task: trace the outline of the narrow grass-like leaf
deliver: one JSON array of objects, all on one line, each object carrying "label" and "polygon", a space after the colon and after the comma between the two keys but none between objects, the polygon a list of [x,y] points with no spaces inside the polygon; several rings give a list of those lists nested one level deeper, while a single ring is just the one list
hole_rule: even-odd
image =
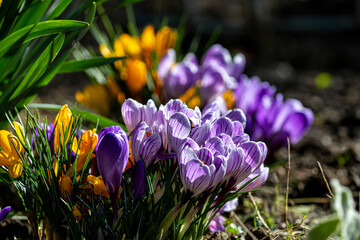
[{"label": "narrow grass-like leaf", "polygon": [[59,16],[60,16],[60,15],[67,7],[71,2],[73,0],[61,0],[59,3],[46,19],[47,20],[52,20]]},{"label": "narrow grass-like leaf", "polygon": [[[98,121],[100,126],[105,127],[116,125],[118,125],[124,129],[125,130],[127,130],[125,126],[119,123],[105,117],[92,113],[76,109],[75,112],[72,108],[74,114],[75,113],[80,114],[86,119],[91,122],[96,124]],[[51,104],[43,104],[39,103],[37,104],[29,104],[28,103],[27,108],[32,109],[39,109],[54,110],[58,111],[60,110],[62,106],[61,105]]]},{"label": "narrow grass-like leaf", "polygon": [[24,27],[34,23],[38,22],[44,14],[49,6],[51,2],[51,0],[36,0],[32,1],[26,1],[24,8],[21,9],[21,13],[17,16],[17,20],[12,31],[16,31]]},{"label": "narrow grass-like leaf", "polygon": [[14,84],[8,90],[9,94],[3,94],[0,100],[2,103],[7,96],[11,96],[9,100],[12,100],[23,94],[24,92],[29,91],[29,87],[31,87],[42,75],[46,70],[46,69],[54,59],[57,55],[61,48],[63,44],[65,36],[64,34],[59,34],[52,43],[50,43],[46,49],[36,61],[29,70],[25,77],[21,80],[20,84]]},{"label": "narrow grass-like leaf", "polygon": [[77,30],[89,26],[89,24],[85,22],[73,20],[50,20],[52,21],[47,21],[34,24],[23,28],[11,34],[0,42],[0,58],[11,48],[35,38],[47,35],[52,34],[69,31]]},{"label": "narrow grass-like leaf", "polygon": [[113,57],[109,58],[101,57],[94,57],[94,58],[82,60],[72,60],[64,63],[61,68],[60,67],[59,73],[67,73],[71,72],[82,71],[89,68],[96,67],[112,63],[119,60],[126,58],[124,57]]}]

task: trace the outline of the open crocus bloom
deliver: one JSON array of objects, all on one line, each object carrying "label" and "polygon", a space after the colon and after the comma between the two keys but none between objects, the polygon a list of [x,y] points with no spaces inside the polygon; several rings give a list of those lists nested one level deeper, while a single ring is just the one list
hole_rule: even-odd
[{"label": "open crocus bloom", "polygon": [[248,78],[244,75],[239,83],[235,92],[236,98],[236,106],[244,111],[248,120],[246,131],[253,140],[261,140],[267,143],[271,154],[283,147],[287,146],[287,138],[289,138],[290,144],[295,144],[302,138],[313,123],[314,116],[311,110],[303,106],[301,102],[295,99],[288,99],[284,101],[281,94],[275,94],[275,88],[266,82],[262,82],[257,78]]},{"label": "open crocus bloom", "polygon": [[24,153],[24,149],[18,138],[12,134],[8,131],[4,130],[0,130],[0,165],[8,167],[8,172],[9,174],[12,178],[16,178],[20,176],[22,172],[22,162],[19,153],[22,154]]}]

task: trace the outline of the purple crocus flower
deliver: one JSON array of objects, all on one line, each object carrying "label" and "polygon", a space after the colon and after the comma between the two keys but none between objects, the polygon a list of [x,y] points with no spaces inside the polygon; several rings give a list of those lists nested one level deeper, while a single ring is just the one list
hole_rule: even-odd
[{"label": "purple crocus flower", "polygon": [[207,50],[202,59],[202,67],[204,72],[208,66],[215,65],[220,66],[226,70],[229,75],[230,76],[236,79],[239,79],[243,72],[246,64],[246,60],[243,54],[239,53],[235,55],[233,59],[232,59],[230,54],[229,51],[219,44],[215,44]]},{"label": "purple crocus flower", "polygon": [[5,219],[8,214],[10,213],[11,209],[11,208],[12,207],[9,206],[5,207],[6,208],[0,210],[0,222],[4,219]]},{"label": "purple crocus flower", "polygon": [[114,126],[103,129],[100,133],[97,150],[96,151],[98,168],[103,179],[106,187],[112,199],[114,205],[118,194],[121,183],[121,178],[127,164],[129,156],[129,149],[128,138],[126,134],[120,126]]},{"label": "purple crocus flower", "polygon": [[176,64],[176,54],[174,49],[169,49],[167,53],[160,62],[158,68],[158,75],[161,81],[163,81],[164,93],[166,99],[177,98],[181,96],[199,80],[199,68],[197,60],[194,54],[190,53],[186,55],[182,62]]},{"label": "purple crocus flower", "polygon": [[141,161],[141,158],[145,163],[148,167],[152,161],[155,157],[155,156],[159,151],[162,145],[161,135],[159,133],[155,132],[144,122],[140,122],[133,132],[131,136],[131,145],[132,155],[135,162]]},{"label": "purple crocus flower", "polygon": [[213,100],[217,97],[222,95],[226,90],[230,89],[234,89],[236,86],[236,82],[234,78],[230,76],[226,70],[222,67],[216,64],[216,62],[212,62],[202,71],[200,87],[199,90],[199,94],[202,104],[206,104]]},{"label": "purple crocus flower", "polygon": [[219,231],[224,232],[225,230],[224,223],[225,225],[225,220],[226,220],[221,214],[225,212],[230,212],[235,210],[238,206],[238,198],[236,198],[234,199],[229,201],[224,204],[224,205],[218,212],[209,224],[209,230],[213,232]]},{"label": "purple crocus flower", "polygon": [[[267,152],[266,145],[261,142],[255,142],[249,141],[249,137],[244,133],[242,124],[237,120],[232,120],[226,116],[215,119],[211,124],[208,119],[204,125],[210,124],[210,130],[199,133],[193,140],[187,139],[178,153],[181,179],[186,190],[191,192],[195,197],[206,190],[210,190],[216,187],[223,182],[226,182],[226,187],[229,191],[234,188],[251,174],[259,168],[265,159]],[[242,116],[239,120],[243,121],[243,115],[235,112],[229,112],[228,115],[238,118],[237,115]],[[195,140],[202,138],[200,147]],[[194,136],[191,132],[190,137]],[[208,140],[203,141],[204,138]]]},{"label": "purple crocus flower", "polygon": [[210,231],[214,233],[214,232],[218,231],[223,232],[225,231],[225,229],[224,225],[226,220],[222,215],[218,214],[216,214],[210,223],[208,227]]},{"label": "purple crocus flower", "polygon": [[143,121],[149,125],[151,127],[154,125],[157,111],[155,104],[152,100],[148,100],[147,104],[143,105],[132,99],[126,99],[122,105],[121,110],[122,116],[126,127],[129,133],[131,133],[138,124]]},{"label": "purple crocus flower", "polygon": [[275,88],[266,82],[262,82],[257,78],[248,78],[244,75],[235,92],[236,98],[236,106],[244,111],[248,120],[246,128],[246,132],[250,135],[251,139],[256,140],[262,140],[268,144],[271,155],[279,149],[283,147],[287,146],[287,139],[289,136],[290,144],[295,144],[303,137],[312,124],[314,116],[311,110],[303,106],[301,102],[295,99],[288,99],[284,101],[281,94],[275,94]]}]

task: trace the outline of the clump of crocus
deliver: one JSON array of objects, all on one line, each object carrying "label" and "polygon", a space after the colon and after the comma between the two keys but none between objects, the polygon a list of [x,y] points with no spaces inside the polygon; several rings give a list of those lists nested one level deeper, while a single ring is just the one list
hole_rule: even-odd
[{"label": "clump of crocus", "polygon": [[211,102],[218,101],[219,97],[223,98],[221,105],[230,109],[235,107],[243,110],[248,120],[245,131],[250,137],[253,140],[266,142],[269,148],[269,157],[279,149],[287,145],[287,138],[289,138],[291,145],[297,143],[305,134],[312,124],[313,120],[313,114],[311,110],[303,106],[300,101],[293,99],[284,100],[280,93],[277,94],[275,87],[266,82],[261,82],[259,78],[255,77],[249,78],[243,73],[246,62],[244,55],[238,53],[232,58],[228,50],[216,43],[205,53],[199,65],[193,54],[188,54],[183,61],[176,63],[176,58],[174,50],[170,49],[161,61],[158,68],[158,75],[163,82],[164,95],[175,98],[176,97],[191,105],[204,106]]},{"label": "clump of crocus", "polygon": [[207,51],[202,59],[201,64],[199,64],[194,54],[190,53],[186,55],[182,62],[176,63],[176,57],[174,49],[169,49],[167,53],[163,58],[159,64],[158,71],[158,76],[163,82],[163,88],[164,94],[167,99],[174,98],[179,98],[193,107],[198,106],[204,106],[208,103],[225,94],[227,90],[233,90],[236,86],[236,77],[242,74],[246,60],[242,54],[238,54],[232,60],[230,53],[219,45],[215,45]]},{"label": "clump of crocus", "polygon": [[[179,168],[179,174],[177,178],[182,184],[185,191],[183,197],[166,216],[160,225],[158,235],[162,231],[166,232],[182,208],[186,206],[186,202],[191,200],[200,203],[187,214],[186,219],[179,233],[180,238],[186,234],[193,216],[197,214],[204,205],[200,204],[207,199],[219,195],[214,203],[221,205],[231,191],[239,190],[237,195],[246,184],[248,189],[259,187],[267,178],[268,169],[263,164],[268,150],[264,143],[251,141],[248,135],[244,131],[246,120],[245,114],[239,109],[230,110],[224,113],[220,101],[211,102],[201,113],[199,108],[192,109],[179,100],[171,100],[157,109],[151,99],[145,106],[131,99],[127,99],[122,106],[122,116],[130,134],[132,157],[136,163],[133,178],[135,199],[139,198],[144,190],[143,168],[136,165],[144,162],[148,173],[156,163],[163,164],[162,160],[170,158],[177,161],[170,163]],[[247,185],[251,181],[260,178],[261,179],[252,185]],[[160,198],[164,193],[159,190]],[[141,170],[136,170],[137,166]]]}]

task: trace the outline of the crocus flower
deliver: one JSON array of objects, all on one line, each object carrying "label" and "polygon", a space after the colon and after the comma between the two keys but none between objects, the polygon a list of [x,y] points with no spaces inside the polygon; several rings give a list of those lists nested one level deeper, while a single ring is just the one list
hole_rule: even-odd
[{"label": "crocus flower", "polygon": [[10,213],[11,209],[11,207],[9,206],[6,207],[0,210],[0,222],[4,219],[5,219],[8,214]]},{"label": "crocus flower", "polygon": [[177,37],[177,31],[166,26],[162,28],[156,33],[156,52],[159,59],[161,59],[166,52],[169,48],[173,48],[175,45],[175,44]]},{"label": "crocus flower", "polygon": [[[182,145],[182,149],[178,151],[178,156],[180,168],[180,173],[181,179],[186,190],[191,192],[195,196],[199,195],[205,190],[211,190],[223,182],[226,182],[226,187],[228,190],[232,189],[260,167],[265,159],[267,151],[265,144],[261,142],[256,142],[250,141],[248,136],[243,131],[243,125],[240,123],[244,121],[244,117],[241,111],[237,113],[238,110],[234,110],[227,113],[228,117],[225,116],[215,119],[210,123],[208,119],[205,124],[210,124],[210,131],[205,131],[199,135],[204,134],[207,140],[202,142],[200,146],[190,138]],[[197,136],[194,140],[201,139]],[[234,120],[230,119],[231,116]]]},{"label": "crocus flower", "polygon": [[213,65],[216,65],[221,67],[224,68],[229,75],[230,76],[236,79],[238,79],[242,74],[244,70],[246,62],[246,60],[243,54],[239,53],[235,55],[233,59],[232,58],[229,52],[229,51],[219,44],[215,44],[207,50],[202,59],[202,65],[203,71],[206,71],[206,68]]},{"label": "crocus flower", "polygon": [[95,195],[103,194],[104,195],[109,195],[109,194],[107,190],[103,180],[101,176],[97,177],[92,175],[88,175],[86,181],[92,185]]},{"label": "crocus flower", "polygon": [[86,85],[83,91],[77,91],[75,96],[77,101],[82,104],[89,108],[93,109],[97,112],[102,115],[108,116],[110,112],[111,102],[111,97],[107,88],[106,85],[100,84],[89,84],[91,85]]},{"label": "crocus flower", "polygon": [[130,134],[140,122],[144,121],[148,126],[152,127],[156,121],[156,114],[157,110],[155,104],[152,100],[148,100],[147,105],[143,105],[132,99],[126,99],[121,107],[121,111],[124,122],[127,129]]},{"label": "crocus flower", "polygon": [[140,122],[133,132],[131,136],[131,152],[133,159],[136,163],[142,160],[145,162],[146,166],[149,166],[152,161],[157,153],[160,149],[162,145],[161,135],[159,133],[155,132],[144,122]]},{"label": "crocus flower", "polygon": [[72,126],[72,114],[70,110],[66,104],[65,103],[57,115],[54,122],[55,127],[54,132],[55,130],[54,137],[54,150],[56,154],[59,154],[59,150],[62,148],[59,146],[66,146],[67,143],[69,139]]},{"label": "crocus flower", "polygon": [[305,134],[312,124],[314,116],[311,110],[303,106],[301,102],[295,99],[288,99],[284,101],[281,94],[275,94],[275,88],[265,82],[261,82],[258,78],[249,78],[243,76],[235,92],[236,96],[236,106],[242,109],[245,113],[249,121],[246,128],[246,132],[250,135],[251,139],[256,140],[262,140],[268,144],[271,155],[279,149],[286,146],[288,137],[291,145],[297,143]]},{"label": "crocus flower", "polygon": [[16,178],[20,176],[22,172],[22,164],[21,159],[19,155],[24,153],[24,149],[18,138],[12,134],[8,131],[4,130],[0,130],[0,165],[9,167],[8,168],[8,172],[9,174],[12,178]]},{"label": "crocus flower", "polygon": [[187,54],[182,62],[176,64],[176,54],[174,49],[169,49],[165,55],[160,62],[158,68],[158,75],[159,79],[163,82],[164,94],[166,99],[177,98],[181,96],[198,81],[200,76],[199,67],[195,55],[191,53]]},{"label": "crocus flower", "polygon": [[115,200],[118,194],[121,183],[121,178],[129,158],[129,151],[128,138],[126,134],[121,127],[117,126],[113,126],[105,129],[100,134],[98,146],[96,152],[98,168],[103,179],[106,187],[113,201],[113,204],[115,204]]},{"label": "crocus flower", "polygon": [[210,231],[214,233],[214,232],[218,231],[223,232],[225,231],[225,229],[224,225],[226,220],[222,215],[218,214],[214,216],[214,217],[210,223],[208,227]]}]

